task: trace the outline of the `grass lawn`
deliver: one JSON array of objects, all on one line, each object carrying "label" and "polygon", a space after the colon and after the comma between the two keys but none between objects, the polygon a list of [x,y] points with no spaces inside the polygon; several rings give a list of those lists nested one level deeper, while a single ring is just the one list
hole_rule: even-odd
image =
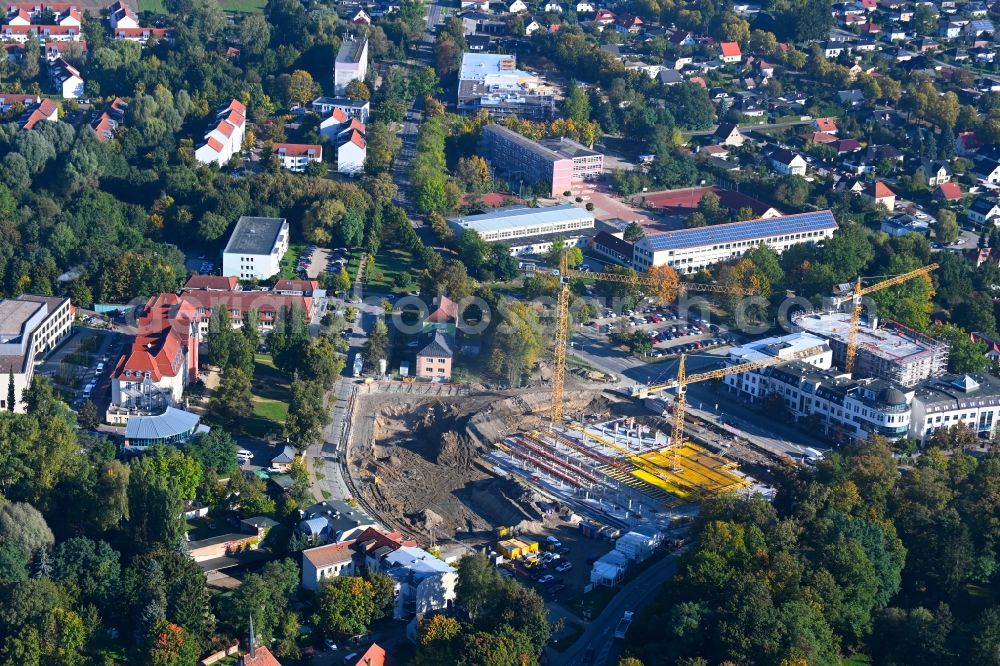
[{"label": "grass lawn", "polygon": [[356,277],[361,258],[365,251],[361,249],[354,249],[350,252],[347,269],[352,285],[352,289]]},{"label": "grass lawn", "polygon": [[413,257],[409,251],[402,249],[381,250],[375,257],[375,265],[368,268],[366,274],[366,284],[372,287],[383,289],[387,291],[402,291],[393,286],[397,275],[404,273],[413,274]]},{"label": "grass lawn", "polygon": [[303,243],[297,243],[295,244],[290,244],[289,249],[281,260],[280,265],[280,277],[283,279],[295,279],[298,277],[297,268],[298,259],[307,245]]},{"label": "grass lawn", "polygon": [[263,439],[267,439],[279,433],[288,413],[289,384],[287,379],[276,369],[270,356],[263,354],[256,354],[253,381],[253,413],[246,421],[244,428],[248,434]]}]

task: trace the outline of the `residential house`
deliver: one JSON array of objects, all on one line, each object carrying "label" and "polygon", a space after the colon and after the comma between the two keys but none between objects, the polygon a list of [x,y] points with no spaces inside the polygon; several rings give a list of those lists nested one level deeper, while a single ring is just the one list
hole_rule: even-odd
[{"label": "residential house", "polygon": [[973,162],[973,172],[979,182],[984,184],[993,185],[1000,183],[1000,162],[993,159],[981,157],[976,157]]},{"label": "residential house", "polygon": [[381,528],[376,520],[359,507],[353,506],[342,500],[327,499],[300,511],[300,521],[297,527],[298,531],[313,543],[337,543],[359,539],[366,531]]},{"label": "residential house", "polygon": [[812,123],[813,126],[816,131],[823,132],[829,134],[836,135],[838,131],[836,119],[832,117],[823,117],[821,118],[815,118]]},{"label": "residential house", "polygon": [[145,46],[154,41],[165,40],[172,43],[174,39],[174,32],[172,28],[137,27],[139,28],[118,28],[114,30],[113,37],[115,41],[133,41]]},{"label": "residential house", "polygon": [[315,592],[319,592],[322,584],[327,580],[341,576],[352,576],[356,573],[355,560],[354,540],[342,541],[306,549],[302,553],[302,561],[301,580],[303,588]]},{"label": "residential house", "polygon": [[53,122],[58,120],[59,107],[56,103],[45,97],[38,105],[27,112],[25,118],[21,124],[22,129],[31,130],[41,121],[49,121]]},{"label": "residential house", "polygon": [[9,93],[0,92],[0,113],[7,113],[12,110],[15,106],[20,105],[25,109],[34,107],[38,105],[42,102],[42,98],[36,94],[31,94]]},{"label": "residential house", "polygon": [[734,147],[739,147],[743,146],[747,139],[740,131],[738,125],[730,123],[723,123],[718,126],[712,137],[713,140],[720,145]]},{"label": "residential house", "polygon": [[453,567],[420,548],[409,546],[403,546],[378,559],[378,570],[392,577],[397,585],[398,592],[394,609],[394,618],[401,619],[450,607],[454,603],[457,573]]},{"label": "residential house", "polygon": [[697,42],[693,35],[689,32],[682,30],[676,30],[671,36],[669,42],[678,46],[694,46]]},{"label": "residential house", "polygon": [[334,142],[340,132],[350,120],[347,114],[341,108],[334,108],[326,117],[322,119],[319,125],[320,134]]},{"label": "residential house", "polygon": [[739,63],[742,59],[742,53],[739,44],[736,42],[724,42],[720,44],[720,60],[728,64]]},{"label": "residential house", "polygon": [[852,89],[850,90],[842,90],[837,93],[839,101],[843,104],[850,106],[856,106],[864,102],[864,95],[862,91],[858,89]]},{"label": "residential house", "polygon": [[471,35],[466,38],[468,46],[470,52],[487,52],[491,43],[491,38],[487,35]]},{"label": "residential house", "polygon": [[856,152],[861,149],[861,143],[856,139],[842,139],[837,141],[834,145],[837,151],[838,155],[843,155],[843,154]]},{"label": "residential house", "polygon": [[232,99],[228,105],[217,111],[212,124],[204,135],[205,143],[195,150],[195,159],[202,164],[214,164],[221,166],[227,164],[234,155],[238,154],[242,147],[245,134],[246,120],[246,108],[239,100]]},{"label": "residential house", "polygon": [[449,334],[441,330],[433,330],[423,336],[422,346],[416,355],[416,377],[433,381],[446,382],[451,379],[454,341]]},{"label": "residential house", "polygon": [[561,14],[564,10],[562,5],[558,2],[547,2],[542,9],[546,13],[557,13]]},{"label": "residential house", "polygon": [[957,182],[948,182],[938,185],[935,189],[933,195],[936,200],[947,202],[954,202],[963,199],[963,193],[960,186]]},{"label": "residential house", "polygon": [[365,126],[356,120],[352,120],[346,127],[338,132],[337,139],[337,168],[339,173],[355,176],[363,173],[367,150],[367,145],[365,135]]},{"label": "residential house", "polygon": [[577,2],[575,6],[575,10],[578,14],[591,13],[595,13],[595,7],[593,3],[589,2],[589,0],[582,0]]},{"label": "residential house", "polygon": [[115,132],[119,125],[124,122],[124,114],[128,107],[127,103],[119,97],[116,97],[94,120],[91,125],[100,141],[105,142],[113,138]]},{"label": "residential house", "polygon": [[765,153],[772,168],[778,173],[784,175],[797,175],[804,176],[806,172],[807,164],[804,158],[799,154],[785,148],[777,147],[773,147]]},{"label": "residential house", "polygon": [[86,56],[88,53],[88,46],[86,41],[67,42],[51,41],[44,44],[44,56],[47,62],[51,63],[58,59],[63,58],[66,51],[72,48],[78,48],[80,54]]},{"label": "residential house", "polygon": [[507,13],[517,15],[528,11],[528,7],[526,3],[522,0],[514,0],[506,5]]},{"label": "residential house", "polygon": [[280,449],[271,459],[270,464],[274,468],[279,472],[286,473],[290,470],[292,465],[298,457],[298,453],[296,449],[289,444],[285,444]]},{"label": "residential house", "polygon": [[931,160],[923,159],[914,174],[926,180],[928,186],[935,187],[941,184],[950,182],[952,173],[948,163],[942,160]]},{"label": "residential house", "polygon": [[859,194],[864,198],[874,202],[876,206],[881,205],[891,212],[894,208],[896,195],[883,181],[875,181],[864,184]]},{"label": "residential house", "polygon": [[60,57],[54,61],[49,66],[49,72],[52,83],[55,88],[64,99],[76,99],[82,97],[84,93],[84,81],[77,69]]},{"label": "residential house", "polygon": [[130,28],[134,29],[139,27],[138,18],[133,9],[119,0],[108,7],[108,19],[110,26],[113,31],[120,28]]},{"label": "residential house", "polygon": [[315,144],[302,144],[280,143],[273,146],[272,154],[277,157],[283,168],[296,173],[304,173],[309,163],[315,162],[322,163],[322,146]]},{"label": "residential house", "polygon": [[978,197],[970,204],[967,214],[969,220],[981,224],[985,224],[991,222],[996,223],[996,218],[1000,217],[1000,203],[995,199],[983,197]]},{"label": "residential house", "polygon": [[665,67],[660,70],[658,77],[661,84],[667,86],[672,86],[684,82],[684,78],[678,70]]},{"label": "residential house", "polygon": [[616,32],[631,34],[638,34],[644,29],[644,23],[642,19],[633,15],[624,14],[618,16],[614,24],[614,28]]},{"label": "residential house", "polygon": [[386,662],[386,650],[374,642],[366,651],[359,656],[355,655],[345,662],[345,666],[385,666]]}]

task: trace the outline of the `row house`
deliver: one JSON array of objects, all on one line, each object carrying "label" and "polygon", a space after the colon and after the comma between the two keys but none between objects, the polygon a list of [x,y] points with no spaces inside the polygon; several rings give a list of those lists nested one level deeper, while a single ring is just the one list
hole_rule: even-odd
[{"label": "row house", "polygon": [[367,150],[365,126],[356,119],[353,119],[338,131],[336,139],[337,149],[337,168],[339,173],[354,176],[363,173]]},{"label": "row house", "polygon": [[33,35],[41,43],[58,42],[80,41],[80,26],[40,25],[8,25],[1,26],[0,32],[0,40],[24,44]]},{"label": "row house", "polygon": [[32,130],[41,121],[54,122],[58,120],[58,114],[59,108],[57,104],[46,97],[36,106],[27,111],[20,123],[23,130]]},{"label": "row house", "polygon": [[19,5],[9,5],[4,23],[8,25],[19,26],[26,26],[38,23],[38,19],[45,15],[53,15],[53,25],[81,27],[83,18],[78,6],[65,4],[57,5]]},{"label": "row house", "polygon": [[61,58],[64,58],[67,51],[79,49],[78,55],[87,55],[89,51],[87,42],[83,40],[78,41],[54,41],[46,42],[44,46],[44,55],[47,62],[51,63]]},{"label": "row house", "polygon": [[272,154],[279,160],[283,168],[296,173],[304,173],[310,162],[322,162],[322,146],[314,144],[278,143],[273,146]]},{"label": "row house", "polygon": [[50,79],[54,87],[64,99],[76,99],[82,97],[84,93],[84,79],[80,76],[80,72],[61,57],[50,63],[49,68]]},{"label": "row house", "polygon": [[120,97],[116,97],[111,104],[95,118],[91,125],[100,141],[105,142],[113,138],[115,132],[119,125],[124,122],[124,115],[128,105]]},{"label": "row house", "polygon": [[160,28],[139,27],[135,28],[116,28],[113,32],[113,37],[115,41],[133,41],[145,45],[151,41],[165,40],[172,43],[174,39],[174,32],[172,28]]},{"label": "row house", "polygon": [[214,123],[208,130],[204,136],[204,143],[195,150],[195,159],[202,164],[214,164],[222,166],[228,163],[230,159],[242,149],[246,125],[246,106],[234,98],[229,104],[218,111],[215,116]]}]

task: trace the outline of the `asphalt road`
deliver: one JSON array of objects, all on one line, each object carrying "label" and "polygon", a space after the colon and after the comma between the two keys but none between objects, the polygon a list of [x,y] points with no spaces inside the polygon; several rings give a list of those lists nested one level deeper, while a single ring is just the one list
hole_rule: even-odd
[{"label": "asphalt road", "polygon": [[552,650],[547,651],[549,659],[547,663],[558,666],[583,664],[583,656],[592,650],[594,666],[600,666],[616,663],[620,648],[613,638],[614,630],[626,611],[639,611],[651,602],[664,583],[676,573],[678,556],[684,551],[679,551],[666,557],[652,566],[620,589],[597,618],[588,623],[582,636],[574,644],[561,654]]}]

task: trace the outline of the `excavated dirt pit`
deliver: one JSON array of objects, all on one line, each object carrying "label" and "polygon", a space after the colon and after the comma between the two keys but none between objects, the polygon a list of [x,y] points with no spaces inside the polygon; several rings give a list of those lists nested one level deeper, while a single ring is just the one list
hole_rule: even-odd
[{"label": "excavated dirt pit", "polygon": [[[397,395],[373,394],[358,397],[357,413],[375,416],[363,419],[367,427],[353,429],[350,468],[363,499],[389,527],[400,528],[414,534],[468,538],[489,535],[498,525],[517,526],[526,531],[541,526],[542,516],[536,503],[543,498],[519,480],[497,476],[481,456],[511,432],[539,427],[547,423],[549,392],[534,391],[516,394],[508,392],[456,397],[404,398]],[[594,391],[567,391],[566,413],[579,409],[591,414],[606,412],[612,404]]]}]

